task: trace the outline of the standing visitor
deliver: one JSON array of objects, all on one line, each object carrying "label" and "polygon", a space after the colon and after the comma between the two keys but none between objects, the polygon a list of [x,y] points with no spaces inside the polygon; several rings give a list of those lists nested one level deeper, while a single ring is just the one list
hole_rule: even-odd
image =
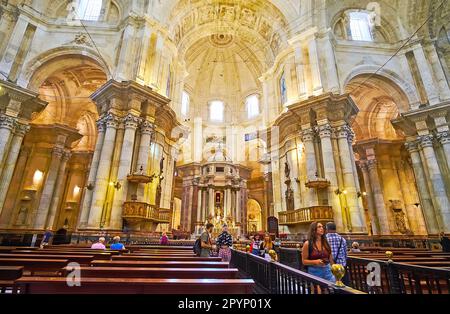
[{"label": "standing visitor", "polygon": [[53,234],[51,230],[51,228],[47,228],[44,234],[42,241],[40,245],[41,250],[42,249],[49,244],[51,237],[52,239]]},{"label": "standing visitor", "polygon": [[302,250],[302,264],[307,267],[308,273],[313,275],[335,283],[336,280],[331,271],[331,265],[333,262],[331,248],[325,236],[324,226],[320,223],[314,221],[310,226],[308,234],[308,240],[304,244]]},{"label": "standing visitor", "polygon": [[258,234],[256,234],[253,239],[251,243],[251,250],[252,254],[260,256],[260,248],[261,242]]},{"label": "standing visitor", "polygon": [[161,237],[160,240],[160,245],[168,245],[168,238],[166,232],[163,232]]},{"label": "standing visitor", "polygon": [[269,260],[271,259],[269,254],[270,250],[272,250],[274,249],[274,245],[271,239],[270,234],[266,233],[264,237],[264,241],[261,243],[260,248],[260,255],[266,259]]},{"label": "standing visitor", "polygon": [[[334,263],[339,264],[346,268],[347,258],[347,243],[345,239],[340,235],[336,231],[336,224],[332,222],[326,223],[326,239],[330,245],[333,259]],[[349,279],[347,271],[342,280],[345,285],[349,285]]]},{"label": "standing visitor", "polygon": [[227,224],[223,225],[223,230],[221,234],[219,236],[216,242],[217,247],[218,245],[219,251],[219,257],[221,257],[223,262],[229,262],[231,259],[231,249],[230,249],[233,243],[232,237],[230,233],[229,235]]},{"label": "standing visitor", "polygon": [[213,248],[213,246],[211,240],[211,234],[214,226],[211,222],[206,225],[206,229],[202,234],[200,238],[201,242],[201,250],[200,257],[209,257]]}]

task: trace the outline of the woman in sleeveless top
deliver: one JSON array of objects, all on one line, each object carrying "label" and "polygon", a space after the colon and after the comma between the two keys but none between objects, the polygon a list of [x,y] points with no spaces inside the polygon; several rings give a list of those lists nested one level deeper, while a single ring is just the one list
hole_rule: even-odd
[{"label": "woman in sleeveless top", "polygon": [[335,283],[336,281],[331,271],[331,265],[334,263],[332,257],[331,248],[325,236],[324,228],[322,224],[317,222],[313,222],[310,227],[308,235],[308,241],[305,242],[302,249],[302,264],[307,267],[308,273],[313,275]]}]

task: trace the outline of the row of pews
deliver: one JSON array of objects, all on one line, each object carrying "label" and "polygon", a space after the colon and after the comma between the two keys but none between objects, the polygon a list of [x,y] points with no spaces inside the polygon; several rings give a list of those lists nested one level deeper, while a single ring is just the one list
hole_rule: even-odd
[{"label": "row of pews", "polygon": [[175,247],[137,246],[123,251],[97,250],[86,247],[62,246],[51,246],[43,249],[31,247],[0,247],[0,293],[29,294],[48,294],[52,293],[65,294],[209,294],[248,294],[253,292],[255,284],[252,279],[239,279],[238,271],[216,257],[202,258],[194,255],[191,247]]}]

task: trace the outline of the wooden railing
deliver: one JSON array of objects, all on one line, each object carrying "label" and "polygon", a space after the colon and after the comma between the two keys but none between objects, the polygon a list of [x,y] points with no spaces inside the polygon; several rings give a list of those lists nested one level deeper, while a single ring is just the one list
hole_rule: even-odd
[{"label": "wooden railing", "polygon": [[143,202],[125,202],[123,205],[123,209],[122,218],[128,219],[139,220],[149,220],[158,222],[162,222],[169,223],[170,221],[170,213],[166,210],[162,210],[158,209],[154,206]]},{"label": "wooden railing", "polygon": [[274,294],[364,294],[364,292],[358,291],[347,287],[343,288],[336,287],[333,283],[293,268],[287,266],[277,262],[273,262],[252,254],[235,250],[232,250],[231,264],[252,278],[257,284],[259,288],[267,293]]},{"label": "wooden railing", "polygon": [[[450,294],[450,270],[407,264],[379,260],[355,257],[348,257],[346,270],[349,271],[350,285],[356,289],[372,294]],[[379,277],[377,273],[379,268]]]},{"label": "wooden railing", "polygon": [[310,223],[314,221],[333,221],[333,212],[331,206],[313,206],[311,207],[299,209],[292,211],[283,212],[279,212],[279,225],[290,225],[295,224]]},{"label": "wooden railing", "polygon": [[[346,270],[349,278],[349,286],[355,289],[371,294],[450,294],[450,270],[386,261],[366,258],[354,257],[348,257],[347,260]],[[301,250],[281,248],[278,252],[280,262],[295,269],[304,269],[301,260]]]}]

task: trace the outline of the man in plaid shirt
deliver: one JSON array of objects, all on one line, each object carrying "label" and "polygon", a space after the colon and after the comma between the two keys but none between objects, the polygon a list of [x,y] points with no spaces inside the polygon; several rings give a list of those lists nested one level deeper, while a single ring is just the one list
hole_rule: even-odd
[{"label": "man in plaid shirt", "polygon": [[347,245],[346,241],[343,237],[336,233],[336,226],[334,222],[330,222],[326,224],[326,233],[327,231],[326,237],[330,245],[332,252],[333,259],[336,264],[340,264],[346,267],[347,253]]}]

